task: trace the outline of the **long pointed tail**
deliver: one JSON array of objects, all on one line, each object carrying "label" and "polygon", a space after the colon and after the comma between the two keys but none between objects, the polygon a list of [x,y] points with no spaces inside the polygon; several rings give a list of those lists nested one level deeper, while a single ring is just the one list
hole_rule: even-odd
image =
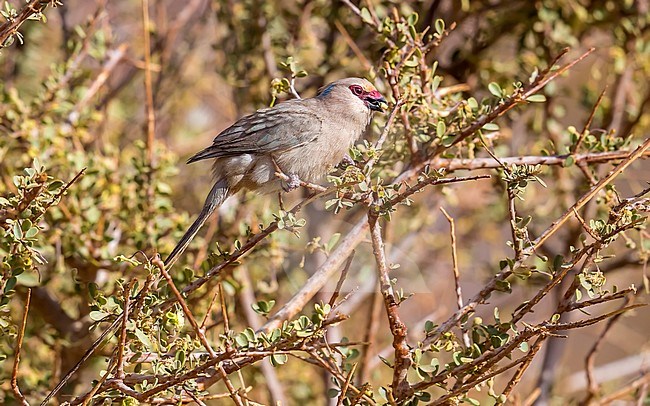
[{"label": "long pointed tail", "polygon": [[189,244],[210,216],[226,199],[230,195],[230,191],[225,180],[218,180],[212,188],[206,199],[203,207],[199,215],[186,232],[169,255],[164,262],[165,266],[167,269],[171,268],[176,261],[185,250]]}]

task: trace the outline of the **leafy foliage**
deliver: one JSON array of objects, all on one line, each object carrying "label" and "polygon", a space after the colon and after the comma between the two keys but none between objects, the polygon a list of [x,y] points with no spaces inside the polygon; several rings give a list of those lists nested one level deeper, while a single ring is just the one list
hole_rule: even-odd
[{"label": "leafy foliage", "polygon": [[[337,397],[339,404],[499,404],[522,398],[539,388],[542,400],[556,395],[565,402],[609,397],[593,376],[593,358],[609,330],[649,287],[644,271],[648,260],[646,172],[637,165],[648,155],[648,33],[643,1],[370,2],[274,2],[197,1],[160,3],[144,23],[144,37],[151,35],[151,61],[142,59],[141,2],[123,2],[105,12],[99,2],[93,16],[69,3],[41,2],[37,11],[6,2],[3,12],[0,99],[0,324],[0,401],[41,401],[60,379],[68,385],[57,396],[71,404],[117,402],[124,404],[202,402],[310,404]],[[389,100],[389,113],[375,118],[369,134],[350,151],[350,159],[330,173],[325,186],[307,185],[304,197],[289,195],[277,207],[272,197],[235,196],[173,269],[165,269],[156,253],[168,253],[189,222],[188,210],[207,186],[206,168],[182,169],[177,160],[206,142],[204,137],[246,111],[312,92],[331,79],[351,75],[369,77]],[[571,394],[528,366],[541,357],[544,370],[559,364],[543,347],[583,344],[573,331],[608,321],[586,358],[586,371],[590,385]],[[640,378],[627,382],[618,377],[621,396],[647,396],[637,389],[648,372],[639,371]],[[67,375],[94,342],[98,346],[80,374]],[[153,74],[152,88],[142,91],[140,70]],[[451,234],[437,209],[449,206]],[[23,343],[22,358],[12,369],[18,342]],[[604,43],[593,59],[589,46]],[[629,319],[638,320],[644,310],[638,308]],[[30,291],[31,306],[22,308]],[[625,348],[634,355],[638,343]],[[147,107],[156,113],[150,122]]]}]

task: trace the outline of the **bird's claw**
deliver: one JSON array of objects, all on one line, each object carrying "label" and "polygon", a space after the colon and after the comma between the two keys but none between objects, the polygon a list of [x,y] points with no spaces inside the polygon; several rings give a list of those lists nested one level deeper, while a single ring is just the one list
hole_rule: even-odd
[{"label": "bird's claw", "polygon": [[344,168],[348,166],[350,166],[355,165],[355,161],[351,158],[349,154],[346,153],[340,163],[340,165]]},{"label": "bird's claw", "polygon": [[300,186],[301,182],[299,178],[296,174],[291,173],[291,174],[286,175],[290,178],[289,179],[286,183],[286,187],[284,184],[283,186],[283,190],[284,188],[285,192],[289,192],[296,189]]}]

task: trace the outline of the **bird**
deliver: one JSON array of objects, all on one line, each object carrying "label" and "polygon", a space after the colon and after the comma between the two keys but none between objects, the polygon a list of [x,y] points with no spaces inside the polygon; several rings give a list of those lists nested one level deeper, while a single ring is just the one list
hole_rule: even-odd
[{"label": "bird", "polygon": [[[183,252],[213,212],[229,197],[241,190],[246,189],[264,194],[292,190],[298,187],[301,181],[315,183],[346,157],[349,149],[362,135],[370,123],[374,112],[382,112],[387,101],[367,79],[352,77],[337,80],[320,88],[314,97],[291,99],[269,108],[264,108],[241,118],[216,136],[211,145],[192,156],[187,164],[209,159],[213,160],[214,183],[197,218],[187,230],[164,262],[166,267],[171,267]],[[290,178],[284,183],[275,173],[279,170]]]}]

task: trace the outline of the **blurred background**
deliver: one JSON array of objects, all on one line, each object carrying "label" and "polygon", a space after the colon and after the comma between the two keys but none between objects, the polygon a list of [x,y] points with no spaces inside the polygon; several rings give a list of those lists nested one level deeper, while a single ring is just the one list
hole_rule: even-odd
[{"label": "blurred background", "polygon": [[[88,282],[107,288],[127,269],[112,258],[142,251],[168,253],[202,205],[212,178],[208,162],[186,166],[183,162],[239,117],[289,96],[275,92],[272,79],[290,76],[287,57],[309,75],[296,81],[297,92],[307,98],[329,81],[348,76],[368,77],[384,95],[391,92],[380,71],[385,46],[346,1],[298,0],[286,1],[223,0],[153,1],[149,4],[152,93],[155,128],[147,124],[147,96],[144,84],[145,53],[142,1],[66,1],[45,11],[48,22],[28,21],[19,29],[24,38],[1,52],[0,191],[4,195],[17,190],[11,178],[37,158],[51,175],[66,182],[86,166],[86,174],[50,214],[37,249],[48,262],[20,275],[15,297],[24,298],[26,287],[34,287],[21,379],[24,390],[38,398],[74,364],[91,341]],[[514,81],[525,81],[536,67],[544,68],[567,46],[569,60],[594,47],[594,53],[543,90],[547,102],[517,108],[498,120],[500,129],[487,140],[499,157],[532,156],[566,153],[573,133],[581,131],[593,111],[591,134],[614,151],[647,138],[650,124],[650,60],[649,5],[647,0],[448,0],[402,1],[369,0],[354,4],[380,16],[418,13],[417,29],[424,30],[441,18],[453,30],[428,57],[453,101],[491,97],[487,85],[493,81],[510,90]],[[392,272],[408,299],[400,309],[413,343],[422,339],[425,320],[441,323],[456,310],[448,223],[438,208],[443,205],[456,221],[461,286],[465,297],[472,297],[512,251],[504,242],[511,237],[504,189],[496,179],[437,188],[415,195],[412,206],[400,208],[385,231],[390,262],[400,266]],[[243,286],[252,288],[257,300],[274,298],[280,306],[297,291],[359,215],[358,210],[326,211],[321,200],[299,214],[308,221],[298,237],[289,232],[275,234],[250,254],[228,282],[235,329],[265,321],[238,302]],[[579,403],[586,396],[585,357],[603,330],[604,322],[548,341],[515,391],[516,402],[559,405]],[[367,242],[359,247],[342,291],[354,292],[339,310],[353,319],[329,330],[330,340],[372,341],[364,347],[369,357],[361,381],[380,382],[391,373],[377,355],[392,356],[391,340],[378,291],[371,249]],[[603,389],[612,392],[650,369],[648,309],[640,308],[623,315],[603,338],[594,369]],[[199,271],[212,250],[232,250],[233,242],[269,223],[278,209],[277,197],[244,193],[229,200],[187,251],[182,263]],[[519,214],[536,216],[529,230],[533,239],[589,189],[590,180],[579,167],[546,167],[541,174],[547,186],[532,184],[518,203]],[[638,303],[647,301],[648,235],[642,232],[621,237],[601,255],[616,255],[601,266],[609,288],[636,285]],[[327,404],[328,375],[295,360],[277,371],[283,398],[290,404]],[[535,294],[543,280],[535,276],[525,281],[513,281],[513,294],[494,294],[476,315],[491,319],[496,306],[504,315]],[[615,181],[615,190],[625,199],[649,186],[650,162],[642,159]],[[583,227],[573,219],[538,254],[552,257],[580,244]],[[250,370],[254,398],[266,405],[281,395],[268,393],[262,373]],[[559,289],[548,296],[529,322],[548,319],[564,291]],[[69,386],[70,393],[86,387],[103,364],[96,359]],[[608,217],[603,203],[613,198],[614,188],[583,212],[585,219]],[[387,118],[380,116],[365,137],[375,140]],[[23,306],[18,300],[5,312],[11,320],[19,320]],[[636,394],[637,404],[648,404],[647,381]],[[5,391],[12,366],[4,361],[0,377]],[[614,167],[608,162],[594,168],[592,176],[601,177]],[[13,330],[2,341],[1,353],[11,354]],[[288,208],[300,199],[304,191],[293,192],[284,199]],[[143,170],[148,153],[156,157],[154,173]],[[210,287],[193,301],[197,308],[205,307]],[[154,176],[155,191],[145,191],[146,177]],[[406,130],[400,127],[389,138],[391,146]],[[318,300],[329,301],[335,279]],[[147,144],[147,131],[153,135],[156,144]],[[0,394],[0,401],[11,402],[10,394]],[[369,334],[371,319],[379,323]],[[17,9],[25,2],[9,1]]]}]

